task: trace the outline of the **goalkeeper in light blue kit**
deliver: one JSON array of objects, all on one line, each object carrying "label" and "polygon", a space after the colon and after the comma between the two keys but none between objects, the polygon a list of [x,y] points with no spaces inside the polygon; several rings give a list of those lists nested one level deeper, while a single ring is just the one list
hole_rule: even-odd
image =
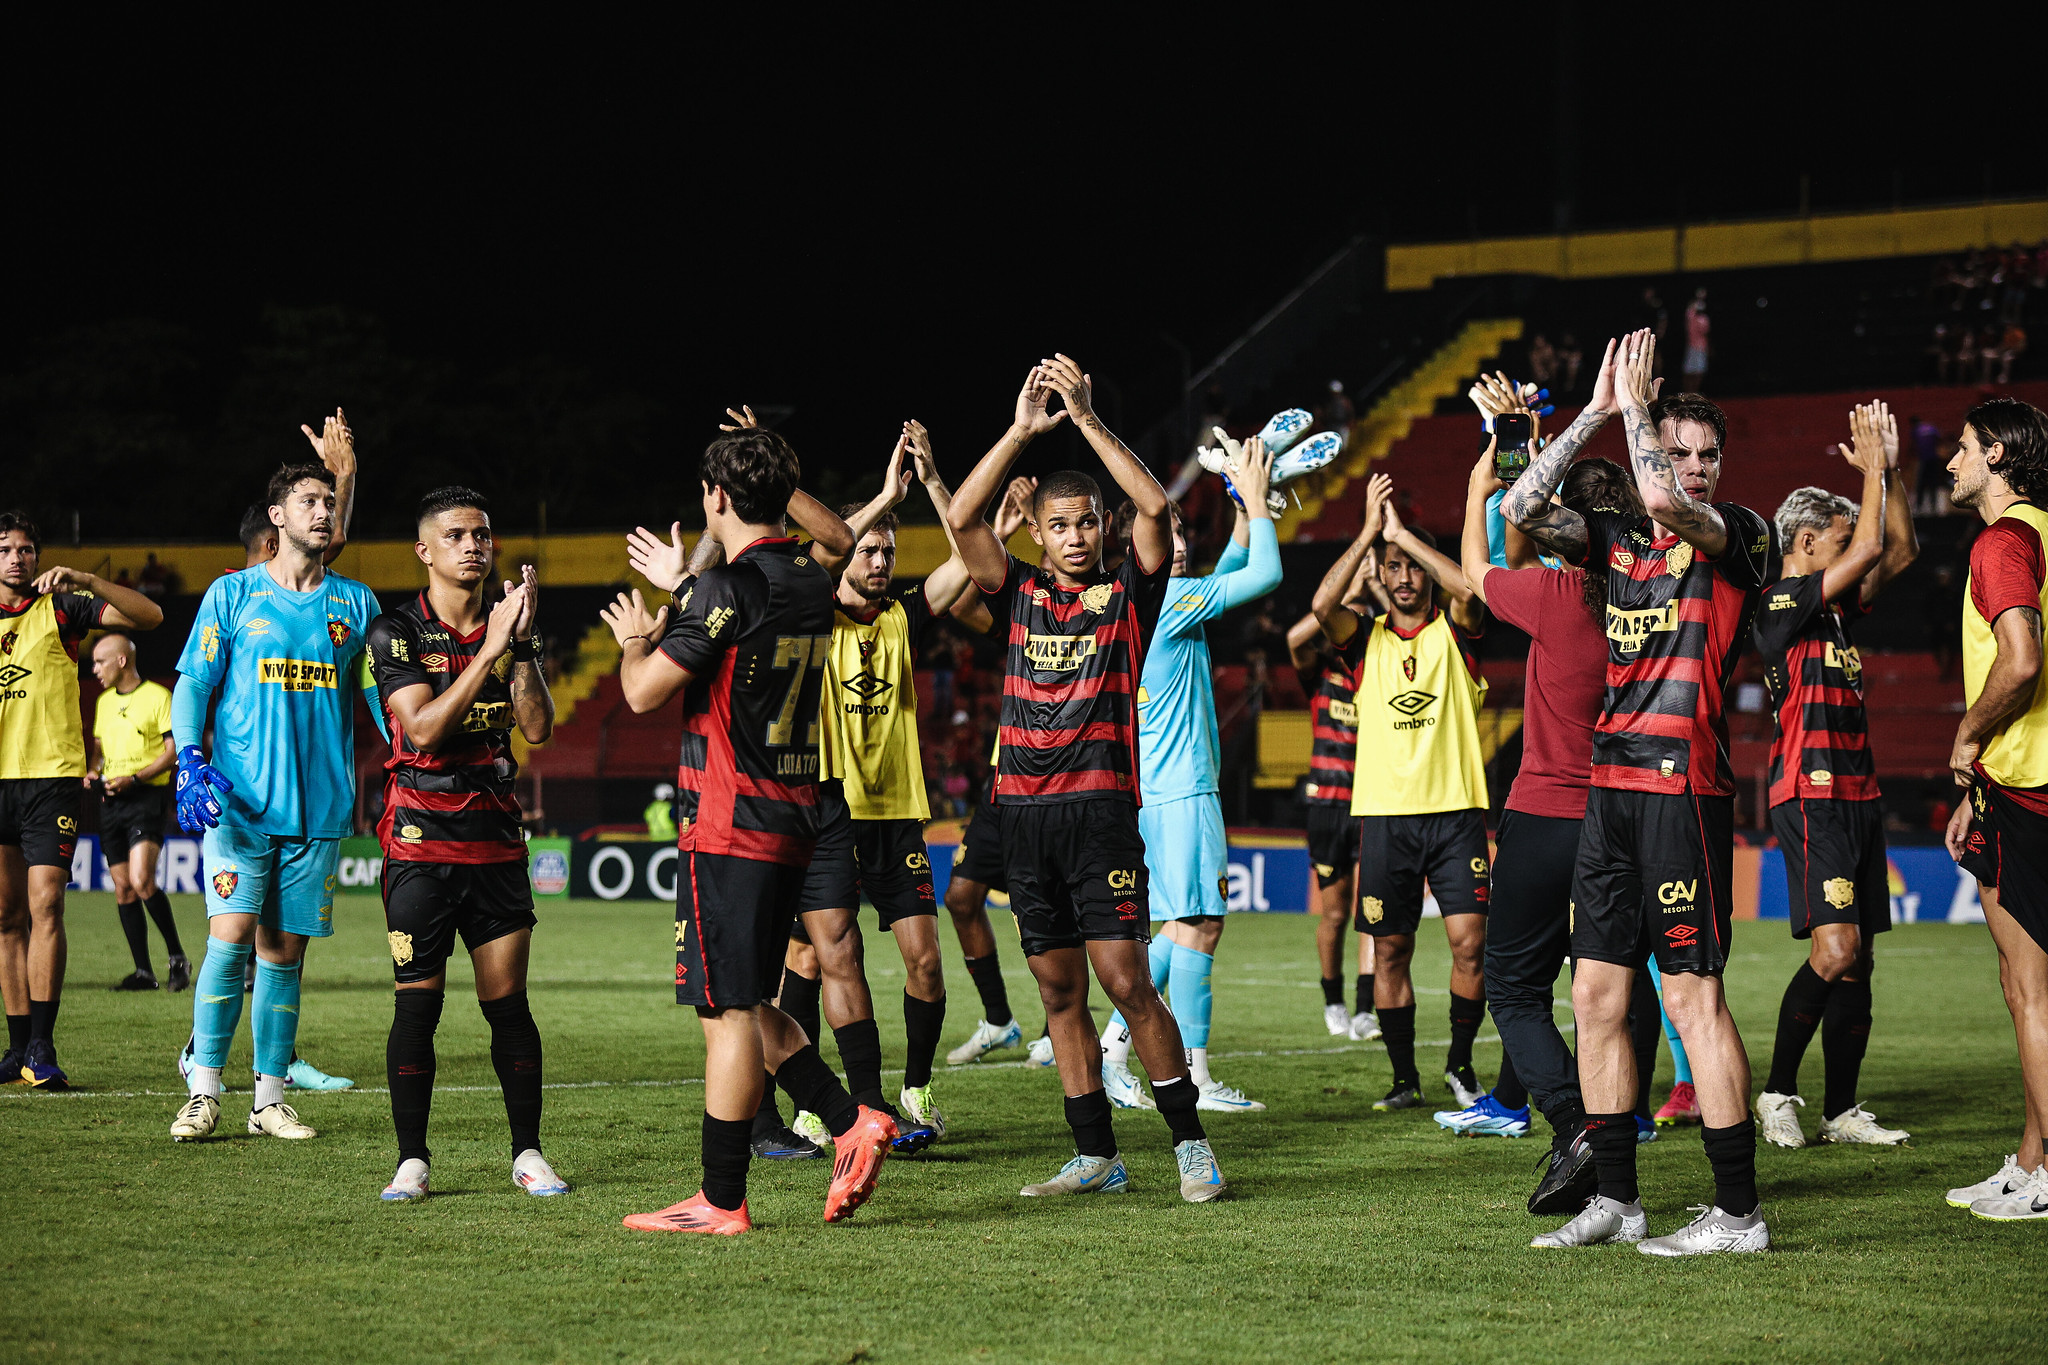
[{"label": "goalkeeper in light blue kit", "polygon": [[[1227,459],[1226,476],[1241,501],[1230,545],[1209,577],[1186,578],[1188,547],[1176,509],[1173,571],[1155,636],[1146,649],[1139,690],[1140,830],[1145,844],[1152,920],[1167,921],[1152,940],[1149,954],[1152,980],[1168,997],[1200,1095],[1198,1109],[1225,1112],[1261,1110],[1266,1106],[1213,1079],[1207,1057],[1212,1008],[1211,968],[1227,910],[1227,851],[1219,792],[1220,744],[1206,622],[1273,591],[1282,581],[1278,542],[1267,498],[1275,459],[1258,437]],[[1128,1066],[1132,1035],[1118,1014],[1104,1031],[1102,1080],[1112,1102],[1122,1107],[1154,1107]]]},{"label": "goalkeeper in light blue kit", "polygon": [[[257,1076],[248,1132],[297,1140],[316,1135],[282,1099],[297,1033],[301,965],[308,938],[329,936],[340,839],[350,832],[354,801],[353,706],[365,680],[364,638],[380,607],[368,587],[323,569],[322,557],[337,529],[334,475],[318,464],[283,467],[270,481],[266,504],[280,537],[275,559],[217,579],[207,590],[178,667],[171,722],[178,755],[176,798],[180,826],[202,834],[203,876],[209,927],[206,955],[195,982],[191,1095],[170,1128],[174,1140],[210,1137],[219,1119],[222,1067],[242,1013],[244,968],[254,952],[257,964],[251,1012]],[[219,694],[212,762],[199,748],[209,704]]]}]

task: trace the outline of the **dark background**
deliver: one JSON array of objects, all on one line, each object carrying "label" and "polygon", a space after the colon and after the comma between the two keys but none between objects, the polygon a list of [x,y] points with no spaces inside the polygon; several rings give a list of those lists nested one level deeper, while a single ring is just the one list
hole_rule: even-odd
[{"label": "dark background", "polygon": [[[1185,22],[1160,31],[1072,26],[1040,11],[989,12],[939,28],[824,25],[792,12],[755,31],[712,27],[382,28],[333,15],[304,33],[254,24],[18,34],[21,79],[9,101],[11,280],[0,354],[0,438],[10,494],[44,519],[52,538],[226,540],[271,467],[306,453],[296,425],[345,404],[365,461],[358,536],[403,533],[418,492],[457,479],[493,495],[501,529],[602,527],[663,520],[694,500],[694,460],[728,402],[770,410],[828,497],[869,488],[904,417],[925,419],[955,482],[1003,427],[1018,379],[1055,348],[1088,365],[1105,418],[1128,434],[1174,408],[1185,357],[1197,368],[1354,234],[1403,241],[1938,202],[2048,192],[2035,93],[2036,36],[1934,31],[1849,39],[1826,24],[1717,12],[1686,29],[1569,7],[1355,25],[1277,12],[1263,29]],[[1066,437],[1031,453],[1027,470],[1079,459]]]}]

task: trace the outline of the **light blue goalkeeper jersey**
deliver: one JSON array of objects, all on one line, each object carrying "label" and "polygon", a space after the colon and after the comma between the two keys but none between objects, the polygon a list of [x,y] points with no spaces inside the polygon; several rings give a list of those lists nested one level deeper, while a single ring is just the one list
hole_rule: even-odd
[{"label": "light blue goalkeeper jersey", "polygon": [[180,680],[174,706],[175,743],[198,744],[208,695],[219,689],[211,764],[235,785],[222,799],[224,824],[284,837],[339,838],[351,832],[355,788],[353,744],[355,699],[365,685],[365,635],[381,607],[368,587],[329,571],[312,592],[288,591],[261,564],[217,579],[207,590],[179,663]]},{"label": "light blue goalkeeper jersey", "polygon": [[1220,744],[1206,623],[1228,610],[1272,592],[1282,580],[1277,537],[1272,520],[1251,520],[1249,551],[1231,543],[1209,577],[1170,579],[1157,630],[1144,659],[1139,695],[1140,790],[1144,803],[1172,801],[1219,791]]}]

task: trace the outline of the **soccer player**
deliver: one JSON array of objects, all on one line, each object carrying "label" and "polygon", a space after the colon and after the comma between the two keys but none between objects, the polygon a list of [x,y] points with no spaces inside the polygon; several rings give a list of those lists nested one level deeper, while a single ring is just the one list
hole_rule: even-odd
[{"label": "soccer player", "polygon": [[156,881],[157,866],[171,805],[170,778],[177,757],[171,739],[171,694],[168,688],[140,676],[134,640],[126,634],[111,631],[96,642],[91,663],[102,688],[96,702],[91,764],[84,780],[87,788],[100,793],[101,847],[117,897],[117,911],[135,969],[113,988],[122,992],[158,989],[149,954],[148,922],[153,920],[164,939],[168,956],[166,984],[173,993],[185,989],[192,979],[168,898]]},{"label": "soccer player", "polygon": [[1992,1178],[1948,1192],[1948,1203],[2000,1221],[2048,1219],[2048,1162],[2044,1162],[2043,1137],[2048,1131],[2048,689],[2040,688],[2043,617],[2048,611],[2048,451],[2048,415],[2021,401],[1997,397],[1971,408],[1949,469],[1955,479],[1951,502],[1975,511],[1986,525],[1971,547],[1968,598],[1962,609],[1966,713],[1958,728],[1950,762],[1956,783],[1970,789],[1949,823],[1946,840],[1952,855],[1978,880],[1985,918],[2000,957],[2000,979],[2015,1026],[2027,1114],[2020,1146]]},{"label": "soccer player", "polygon": [[[850,526],[865,527],[837,582],[824,680],[818,846],[805,880],[800,906],[803,935],[817,950],[825,1010],[847,1072],[847,1088],[858,1102],[899,1118],[898,1152],[913,1153],[943,1136],[947,1124],[931,1093],[932,1066],[944,1023],[945,999],[934,895],[923,828],[930,816],[917,724],[916,657],[929,623],[952,606],[969,581],[958,556],[951,557],[916,588],[891,598],[898,522],[894,510],[914,472],[942,519],[951,497],[935,466],[924,426],[908,422],[890,463],[880,512],[852,503],[839,510]],[[907,1052],[899,1116],[882,1096],[880,1040],[864,966],[857,912],[862,893],[875,905],[881,925],[895,940],[907,973],[903,1007]],[[795,1131],[816,1142],[801,1117]]]},{"label": "soccer player", "polygon": [[[1369,1042],[1382,1037],[1374,1010],[1373,937],[1359,934],[1353,1011],[1345,1009],[1341,975],[1342,939],[1352,919],[1359,838],[1358,820],[1350,814],[1357,743],[1357,656],[1367,635],[1359,632],[1347,650],[1332,645],[1313,611],[1290,626],[1287,636],[1291,662],[1311,703],[1312,741],[1310,768],[1305,789],[1307,838],[1311,862],[1317,877],[1318,919],[1316,937],[1327,1032],[1334,1036]],[[1376,609],[1366,594],[1381,592],[1377,552],[1369,547],[1345,590],[1344,602],[1361,618],[1385,612],[1384,603]]]},{"label": "soccer player", "polygon": [[1847,626],[1918,553],[1908,493],[1899,477],[1897,426],[1881,402],[1851,412],[1852,445],[1840,449],[1863,480],[1861,507],[1821,488],[1799,488],[1784,500],[1773,518],[1784,558],[1784,577],[1766,589],[1754,631],[1777,721],[1770,772],[1770,822],[1784,857],[1793,936],[1812,940],[1809,958],[1792,978],[1782,999],[1770,1075],[1754,1106],[1761,1137],[1781,1147],[1802,1148],[1806,1141],[1796,1113],[1799,1065],[1816,1028],[1822,1030],[1826,1085],[1819,1141],[1890,1145],[1905,1141],[1907,1132],[1882,1128],[1857,1102],[1857,1081],[1870,1030],[1873,937],[1891,927],[1884,832],[1862,694],[1861,662]]},{"label": "soccer player", "polygon": [[496,551],[486,498],[467,487],[442,487],[423,496],[417,514],[416,554],[427,567],[428,587],[411,600],[377,617],[369,630],[369,659],[391,722],[392,750],[378,835],[384,856],[381,886],[396,985],[386,1064],[400,1164],[381,1198],[400,1202],[428,1196],[431,1156],[426,1140],[436,1066],[434,1036],[445,1001],[446,964],[458,932],[472,960],[478,1004],[492,1033],[491,1054],[511,1128],[512,1183],[532,1196],[547,1197],[568,1191],[539,1148],[544,1053],[525,989],[534,918],[511,737],[514,725],[529,745],[547,741],[555,712],[540,661],[536,575],[529,565],[494,606],[485,603]]},{"label": "soccer player", "polygon": [[[985,795],[962,832],[945,898],[968,972],[982,1004],[982,1016],[970,1036],[946,1055],[949,1065],[962,1065],[979,1060],[991,1052],[1021,1045],[1023,1032],[1010,1007],[986,904],[991,889],[1009,894],[1003,863],[1002,808],[992,799],[999,743],[991,754]],[[1007,646],[1007,596],[987,595],[974,588],[953,605],[951,618],[978,634],[993,638],[999,628]],[[1036,479],[1013,478],[994,520],[994,534],[1004,546],[1027,519]],[[1041,1066],[1052,1062],[1048,1037]]]},{"label": "soccer player", "polygon": [[[1207,1059],[1213,1007],[1210,975],[1228,910],[1228,854],[1219,789],[1221,754],[1206,622],[1273,591],[1282,579],[1278,542],[1266,500],[1273,458],[1256,437],[1245,448],[1228,441],[1229,478],[1240,501],[1231,542],[1209,576],[1190,577],[1185,529],[1172,505],[1172,570],[1156,635],[1146,651],[1137,699],[1141,796],[1139,823],[1151,888],[1150,917],[1160,928],[1147,951],[1154,990],[1170,989],[1173,1014],[1182,1034],[1189,1073],[1200,1092],[1199,1109],[1215,1112],[1259,1111],[1266,1106],[1212,1077]],[[1127,1107],[1150,1107],[1127,1064],[1132,1036],[1120,1013],[1112,1013],[1104,1038],[1103,1083],[1113,1103]]]},{"label": "soccer player", "polygon": [[[1200,1094],[1189,1075],[1181,1032],[1151,982],[1146,956],[1149,882],[1138,818],[1140,785],[1135,695],[1173,564],[1168,502],[1152,473],[1106,428],[1092,408],[1089,380],[1076,363],[1062,354],[1035,366],[1018,394],[1012,425],[963,484],[947,512],[958,550],[983,593],[1007,595],[1010,625],[995,801],[1004,806],[1005,867],[1026,958],[1040,987],[1077,1153],[1052,1179],[1020,1190],[1027,1198],[1128,1188],[1102,1080],[1099,1038],[1086,1004],[1089,966],[1130,1027],[1173,1139],[1182,1196],[1193,1203],[1217,1199],[1225,1184],[1197,1112]],[[1103,574],[1102,492],[1088,476],[1065,470],[1042,478],[1034,494],[1034,538],[1048,553],[1044,568],[1009,556],[981,518],[1028,443],[1070,418],[1134,504],[1131,551],[1113,578]],[[1065,405],[1056,415],[1047,410],[1056,391]]]},{"label": "soccer player", "polygon": [[0,512],[0,987],[8,1022],[8,1049],[0,1058],[0,1083],[20,1083],[51,1090],[67,1089],[68,1078],[58,1064],[52,1036],[62,993],[67,946],[63,917],[87,762],[83,734],[76,652],[80,640],[94,628],[153,630],[162,620],[161,609],[140,592],[65,566],[40,571],[40,539],[35,525],[21,511]]},{"label": "soccer player", "polygon": [[[1767,1249],[1770,1240],[1755,1181],[1755,1126],[1748,1113],[1748,1063],[1721,984],[1729,944],[1734,778],[1729,766],[1723,699],[1764,585],[1776,576],[1772,528],[1750,508],[1711,501],[1722,472],[1726,422],[1719,408],[1694,394],[1659,398],[1651,374],[1654,340],[1646,329],[1610,345],[1614,391],[1646,517],[1599,512],[1589,516],[1549,501],[1575,449],[1561,440],[1535,457],[1507,504],[1517,525],[1546,549],[1607,578],[1608,673],[1605,705],[1595,736],[1590,791],[1574,874],[1571,942],[1580,1080],[1599,1188],[1595,1200],[1563,1227],[1534,1241],[1545,1247],[1636,1241],[1644,1254],[1669,1256]],[[1698,1087],[1705,1151],[1715,1173],[1715,1202],[1677,1233],[1649,1240],[1636,1179],[1636,1063],[1629,1025],[1634,976],[1654,951],[1663,974],[1666,1007],[1686,1043]],[[1605,423],[1590,404],[1580,421]]]},{"label": "soccer player", "polygon": [[[335,476],[322,465],[283,466],[269,481],[268,513],[279,534],[279,553],[267,563],[219,578],[207,590],[180,660],[171,721],[178,750],[177,807],[182,827],[201,832],[210,938],[195,990],[190,1097],[170,1127],[174,1140],[209,1138],[219,1121],[222,1067],[242,1013],[244,970],[253,952],[257,962],[251,1013],[257,1078],[247,1131],[293,1140],[317,1135],[282,1098],[297,1032],[303,958],[310,938],[330,936],[339,840],[350,832],[354,799],[353,704],[367,672],[362,651],[379,604],[366,586],[326,570],[322,559],[337,522]],[[219,695],[211,762],[199,746],[214,694]]]},{"label": "soccer player", "polygon": [[[1485,816],[1489,799],[1476,717],[1486,688],[1472,651],[1485,611],[1456,563],[1437,551],[1425,532],[1406,527],[1393,507],[1391,481],[1372,481],[1362,530],[1317,590],[1312,607],[1335,647],[1357,649],[1357,766],[1374,780],[1354,784],[1350,812],[1361,820],[1356,931],[1375,937],[1375,1009],[1393,1072],[1393,1086],[1373,1107],[1378,1110],[1414,1109],[1424,1102],[1414,1051],[1416,1003],[1410,970],[1426,879],[1441,909],[1452,952],[1450,1042],[1444,1075],[1462,1110],[1482,1098],[1470,1055],[1485,1010],[1483,962],[1489,876]],[[1391,603],[1386,615],[1368,622],[1338,599],[1369,548],[1383,538],[1382,579]]]},{"label": "soccer player", "polygon": [[[622,647],[621,685],[629,707],[643,714],[682,694],[684,721],[678,772],[677,1000],[697,1011],[706,1044],[705,1113],[702,1130],[703,1186],[697,1194],[657,1212],[627,1216],[626,1227],[733,1236],[752,1229],[745,1196],[752,1128],[767,1075],[829,1126],[837,1153],[823,1218],[829,1223],[849,1218],[871,1193],[898,1127],[885,1113],[854,1102],[794,1020],[772,1004],[817,833],[820,697],[831,644],[832,580],[818,553],[844,559],[857,541],[845,523],[799,490],[797,455],[780,436],[750,420],[709,444],[699,471],[707,530],[726,562],[687,579],[680,549],[638,531],[629,553],[637,565],[654,548],[650,581],[672,590],[673,602],[649,613],[637,589],[602,612]],[[785,532],[789,515],[819,538],[808,548]]]}]

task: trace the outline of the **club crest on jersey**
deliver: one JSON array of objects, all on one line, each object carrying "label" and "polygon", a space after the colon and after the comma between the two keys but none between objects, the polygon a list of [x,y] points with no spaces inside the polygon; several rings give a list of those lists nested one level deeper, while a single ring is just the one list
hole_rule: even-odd
[{"label": "club crest on jersey", "polygon": [[1681,541],[1666,552],[1665,563],[1665,571],[1674,578],[1681,578],[1691,567],[1694,557],[1694,548],[1690,543]]},{"label": "club crest on jersey", "polygon": [[1817,769],[1808,774],[1808,781],[1815,785],[1830,786],[1834,779],[1834,775],[1831,770]]},{"label": "club crest on jersey", "polygon": [[398,833],[402,841],[410,843],[420,843],[423,838],[423,831],[416,825],[408,824],[399,828]]},{"label": "club crest on jersey", "polygon": [[1852,881],[1846,878],[1834,878],[1826,881],[1823,885],[1823,894],[1829,905],[1837,909],[1846,908],[1855,902],[1855,890]]},{"label": "club crest on jersey", "polygon": [[1411,656],[1401,659],[1402,671],[1405,679],[1412,682],[1416,675],[1416,660]]},{"label": "club crest on jersey", "polygon": [[351,636],[351,627],[347,622],[338,620],[330,620],[327,625],[327,630],[333,644],[338,648],[344,646]]},{"label": "club crest on jersey", "polygon": [[874,651],[876,642],[871,639],[858,640],[858,649],[861,659],[865,662],[870,659]]},{"label": "club crest on jersey", "polygon": [[19,631],[11,629],[4,634],[0,636],[0,656],[13,654]]},{"label": "club crest on jersey", "polygon": [[1635,556],[1630,552],[1617,546],[1611,551],[1610,562],[1613,567],[1626,571],[1632,568],[1635,562]]},{"label": "club crest on jersey", "polygon": [[413,938],[411,934],[399,931],[389,931],[388,938],[391,953],[395,964],[402,965],[409,963],[414,958]]},{"label": "club crest on jersey", "polygon": [[1374,924],[1380,923],[1384,919],[1385,911],[1384,903],[1380,898],[1368,896],[1362,899],[1361,910],[1366,922]]},{"label": "club crest on jersey", "polygon": [[239,878],[235,870],[222,870],[214,873],[211,878],[211,885],[218,898],[224,901],[230,899],[238,884]]},{"label": "club crest on jersey", "polygon": [[1107,607],[1113,594],[1113,587],[1109,584],[1097,584],[1089,587],[1080,594],[1080,601],[1083,608],[1091,613],[1099,613]]}]

